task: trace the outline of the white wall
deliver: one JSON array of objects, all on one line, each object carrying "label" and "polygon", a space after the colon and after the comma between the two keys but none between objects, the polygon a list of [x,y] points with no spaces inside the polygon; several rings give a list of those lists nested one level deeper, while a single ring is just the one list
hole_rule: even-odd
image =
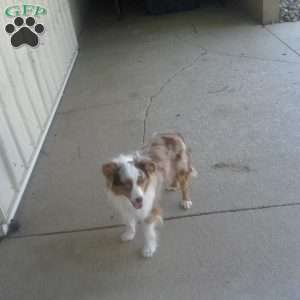
[{"label": "white wall", "polygon": [[[0,21],[0,145],[0,222],[7,224],[14,215],[35,163],[60,99],[67,79],[71,70],[77,54],[78,44],[71,14],[78,13],[75,19],[77,31],[80,25],[79,14],[82,0],[78,1],[72,0],[32,0],[29,4],[39,4],[47,8],[47,16],[42,16],[38,21],[45,25],[46,30],[41,38],[39,47],[35,48],[24,46],[16,49],[11,46],[9,36],[3,29],[7,23],[13,22],[13,18],[4,17],[4,9],[10,6],[23,1],[1,0],[0,5],[1,14]],[[69,1],[72,2],[72,13]]]}]

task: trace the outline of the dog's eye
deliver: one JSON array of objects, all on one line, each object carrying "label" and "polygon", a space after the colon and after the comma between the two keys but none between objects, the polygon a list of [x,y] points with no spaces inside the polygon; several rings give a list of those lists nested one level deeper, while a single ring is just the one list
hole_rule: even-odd
[{"label": "dog's eye", "polygon": [[131,190],[132,188],[132,182],[130,181],[126,181],[124,184],[125,189],[127,190]]},{"label": "dog's eye", "polygon": [[113,184],[118,186],[122,185],[122,183],[120,179],[119,175],[116,174],[113,179]]},{"label": "dog's eye", "polygon": [[144,177],[141,175],[140,175],[137,180],[137,184],[140,185],[142,185],[144,182]]}]

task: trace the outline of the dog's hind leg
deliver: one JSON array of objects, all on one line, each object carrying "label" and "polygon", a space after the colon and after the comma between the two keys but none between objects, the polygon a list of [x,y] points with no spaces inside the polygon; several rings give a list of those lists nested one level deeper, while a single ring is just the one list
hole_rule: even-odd
[{"label": "dog's hind leg", "polygon": [[192,202],[189,193],[189,174],[188,174],[184,171],[180,171],[177,176],[177,180],[178,180],[182,196],[181,204],[182,208],[187,209],[191,208],[192,206]]}]

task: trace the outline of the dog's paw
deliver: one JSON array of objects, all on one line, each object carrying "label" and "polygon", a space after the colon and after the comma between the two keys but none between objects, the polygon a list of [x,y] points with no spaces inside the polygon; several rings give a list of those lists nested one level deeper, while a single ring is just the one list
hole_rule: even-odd
[{"label": "dog's paw", "polygon": [[173,186],[169,186],[164,189],[168,192],[172,192],[177,191],[177,187]]},{"label": "dog's paw", "polygon": [[190,200],[186,200],[188,201],[181,201],[181,207],[186,210],[191,208],[192,206],[192,201]]},{"label": "dog's paw", "polygon": [[120,237],[121,241],[125,242],[133,240],[135,236],[135,232],[131,231],[125,231]]},{"label": "dog's paw", "polygon": [[146,245],[148,246],[144,246],[143,251],[142,249],[142,254],[144,258],[151,258],[154,254],[156,250],[156,246],[151,245],[153,246]]}]

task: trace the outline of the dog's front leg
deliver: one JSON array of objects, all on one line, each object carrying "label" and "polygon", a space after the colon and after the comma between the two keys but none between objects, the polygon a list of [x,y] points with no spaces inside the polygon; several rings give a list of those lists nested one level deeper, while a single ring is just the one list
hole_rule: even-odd
[{"label": "dog's front leg", "polygon": [[133,218],[128,218],[126,222],[126,228],[124,232],[123,232],[121,236],[121,240],[125,242],[128,241],[133,240],[135,236],[136,232],[136,220]]},{"label": "dog's front leg", "polygon": [[143,253],[142,251],[143,256],[147,258],[152,257],[155,252],[157,248],[157,235],[155,227],[155,222],[153,222],[149,223],[145,221],[143,225],[144,235],[144,240],[145,238],[144,244]]}]

